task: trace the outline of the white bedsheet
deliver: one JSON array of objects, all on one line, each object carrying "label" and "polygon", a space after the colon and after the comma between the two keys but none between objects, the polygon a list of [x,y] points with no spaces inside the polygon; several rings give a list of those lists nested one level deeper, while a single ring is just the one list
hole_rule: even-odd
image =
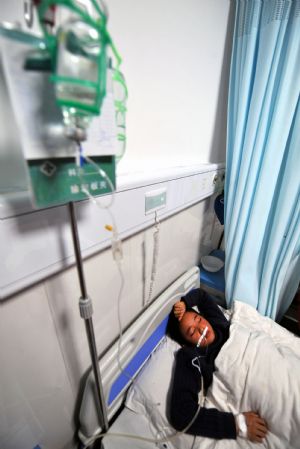
[{"label": "white bedsheet", "polygon": [[263,317],[253,308],[241,302],[235,302],[232,315],[230,330],[230,337],[223,347],[215,362],[216,368],[212,386],[209,392],[206,407],[215,407],[221,410],[237,413],[243,411],[256,411],[267,421],[269,428],[268,436],[262,444],[255,444],[239,437],[236,441],[224,440],[218,441],[197,437],[195,447],[203,449],[229,449],[245,448],[300,449],[300,339],[284,329],[269,318]]}]

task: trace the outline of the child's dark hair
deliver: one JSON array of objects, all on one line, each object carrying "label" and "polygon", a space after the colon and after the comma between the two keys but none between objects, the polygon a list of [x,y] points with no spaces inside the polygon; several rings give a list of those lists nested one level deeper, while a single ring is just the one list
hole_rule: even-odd
[{"label": "child's dark hair", "polygon": [[[170,312],[166,330],[167,335],[175,341],[181,345],[192,345],[186,340],[185,340],[180,331],[179,327],[179,323],[180,323],[174,314],[173,310],[173,308],[171,312]],[[186,308],[186,312],[190,312],[190,311],[198,313],[193,309],[191,308]]]}]

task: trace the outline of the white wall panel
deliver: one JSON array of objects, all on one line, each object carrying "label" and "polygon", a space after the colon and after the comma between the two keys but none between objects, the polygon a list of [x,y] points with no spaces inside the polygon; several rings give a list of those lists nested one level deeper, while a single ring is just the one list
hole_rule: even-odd
[{"label": "white wall panel", "polygon": [[[75,261],[67,205],[39,211],[33,211],[13,216],[9,203],[6,207],[6,217],[0,221],[0,241],[3,267],[0,272],[0,298],[4,298],[69,266]],[[221,185],[212,183],[216,172],[223,173],[222,165],[209,164],[189,168],[159,171],[151,177],[147,178],[138,186],[138,180],[131,179],[127,187],[124,177],[116,194],[112,208],[121,238],[127,237],[153,224],[154,214],[145,215],[145,193],[160,187],[167,187],[167,201],[166,208],[159,211],[158,216],[163,219],[211,195]],[[89,256],[109,246],[111,233],[104,228],[107,223],[111,224],[109,216],[105,210],[99,210],[91,201],[83,201],[76,204],[81,247],[83,256]],[[99,202],[106,202],[108,198],[99,198]]]},{"label": "white wall panel", "polygon": [[72,392],[71,386],[65,366],[43,286],[39,285],[13,298],[0,304],[0,338],[2,343],[0,353],[0,448],[5,449],[31,449],[39,444],[44,448],[62,448],[62,441],[69,441],[74,429],[72,416],[75,402],[76,392]]}]

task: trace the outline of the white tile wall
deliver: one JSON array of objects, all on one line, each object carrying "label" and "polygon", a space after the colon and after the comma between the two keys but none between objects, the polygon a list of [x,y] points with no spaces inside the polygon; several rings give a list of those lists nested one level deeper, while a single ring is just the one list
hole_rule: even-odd
[{"label": "white tile wall", "polygon": [[55,330],[43,285],[39,285],[7,301],[0,303],[0,337],[1,341],[0,358],[0,449],[31,449],[39,443],[44,448],[62,448],[62,443],[69,440],[74,431],[72,416],[74,405],[74,397]]}]

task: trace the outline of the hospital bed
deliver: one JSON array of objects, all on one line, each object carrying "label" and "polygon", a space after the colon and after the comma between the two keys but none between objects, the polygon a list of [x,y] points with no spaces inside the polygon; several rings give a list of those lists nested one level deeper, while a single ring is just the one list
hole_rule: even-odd
[{"label": "hospital bed", "polygon": [[[100,360],[100,368],[110,428],[102,440],[102,444],[105,449],[127,448],[154,449],[234,449],[243,448],[299,449],[300,433],[300,348],[299,339],[268,318],[262,316],[249,305],[236,301],[230,311],[223,310],[226,317],[231,321],[230,336],[217,357],[213,382],[208,392],[205,407],[213,407],[236,414],[241,411],[257,410],[266,420],[269,426],[268,437],[259,445],[240,438],[236,440],[216,440],[177,433],[169,424],[168,415],[168,401],[175,353],[179,348],[178,344],[165,335],[168,316],[174,303],[192,289],[199,287],[199,267],[194,267],[185,273],[163,292],[137,319],[123,334],[120,349],[117,341]],[[94,385],[92,372],[86,382],[80,409],[80,420],[79,437],[84,447],[90,446],[101,433],[94,397]]]}]

